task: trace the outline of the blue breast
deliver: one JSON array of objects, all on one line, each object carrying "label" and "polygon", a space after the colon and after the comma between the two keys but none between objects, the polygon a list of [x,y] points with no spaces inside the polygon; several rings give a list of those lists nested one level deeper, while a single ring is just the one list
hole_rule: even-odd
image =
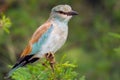
[{"label": "blue breast", "polygon": [[37,42],[32,45],[32,52],[29,54],[34,54],[38,53],[41,49],[42,45],[44,45],[44,44],[48,39],[53,29],[53,25],[51,25],[51,27],[41,36]]}]

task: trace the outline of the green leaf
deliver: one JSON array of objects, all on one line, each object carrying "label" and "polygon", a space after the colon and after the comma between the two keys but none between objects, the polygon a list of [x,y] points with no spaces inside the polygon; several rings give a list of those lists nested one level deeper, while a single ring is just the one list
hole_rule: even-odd
[{"label": "green leaf", "polygon": [[109,35],[115,37],[115,38],[119,38],[120,40],[120,34],[116,33],[111,33],[113,32],[109,33]]},{"label": "green leaf", "polygon": [[2,14],[0,14],[1,17],[2,15],[2,18],[0,20],[0,26],[6,33],[10,33],[9,29],[11,26],[12,25],[11,20],[4,15]]},{"label": "green leaf", "polygon": [[85,80],[85,76],[83,76],[78,80]]},{"label": "green leaf", "polygon": [[[12,79],[17,80],[76,80],[78,77],[78,73],[73,69],[77,66],[73,64],[72,64],[67,61],[68,62],[57,64],[55,66],[55,70],[53,73],[50,67],[49,69],[50,66],[49,63],[47,63],[45,64],[49,67],[46,67],[38,63],[39,64],[33,64],[29,65],[26,67],[24,67],[20,68],[13,73],[12,78]],[[80,80],[84,80],[84,77],[81,77]]]}]

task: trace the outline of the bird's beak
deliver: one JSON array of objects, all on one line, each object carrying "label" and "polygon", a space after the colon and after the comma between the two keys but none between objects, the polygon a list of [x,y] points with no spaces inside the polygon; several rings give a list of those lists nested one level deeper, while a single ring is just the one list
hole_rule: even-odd
[{"label": "bird's beak", "polygon": [[72,10],[72,11],[69,12],[69,15],[78,15],[78,12]]}]

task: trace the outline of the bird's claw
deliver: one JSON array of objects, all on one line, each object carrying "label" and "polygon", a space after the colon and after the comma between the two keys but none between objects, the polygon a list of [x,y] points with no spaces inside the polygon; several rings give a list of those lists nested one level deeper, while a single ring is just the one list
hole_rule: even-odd
[{"label": "bird's claw", "polygon": [[45,54],[45,58],[46,58],[48,62],[49,60],[50,66],[51,68],[54,73],[54,69],[55,59],[54,54],[50,52],[50,53]]}]

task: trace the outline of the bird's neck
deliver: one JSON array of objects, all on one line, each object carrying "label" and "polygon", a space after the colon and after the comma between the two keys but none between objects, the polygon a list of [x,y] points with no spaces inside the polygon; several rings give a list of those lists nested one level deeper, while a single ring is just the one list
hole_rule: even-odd
[{"label": "bird's neck", "polygon": [[65,28],[66,27],[67,29],[68,25],[68,22],[62,21],[58,19],[54,18],[50,18],[47,20],[58,27]]},{"label": "bird's neck", "polygon": [[68,25],[68,21],[70,20],[66,20],[58,17],[51,17],[47,20],[51,20],[50,21],[62,24]]}]

